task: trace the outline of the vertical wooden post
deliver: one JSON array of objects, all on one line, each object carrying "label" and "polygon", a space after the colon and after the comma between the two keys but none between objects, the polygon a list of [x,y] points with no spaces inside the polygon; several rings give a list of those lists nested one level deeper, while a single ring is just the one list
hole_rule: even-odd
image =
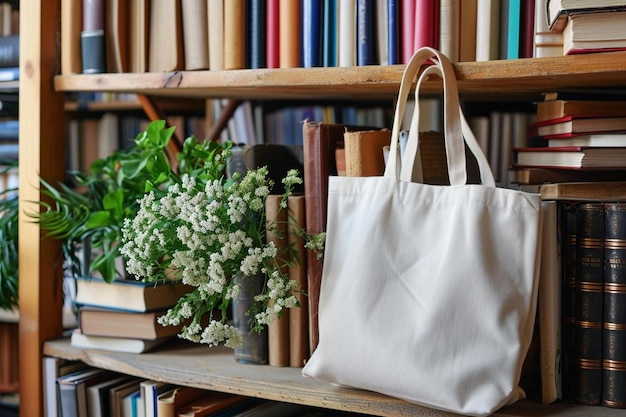
[{"label": "vertical wooden post", "polygon": [[20,417],[35,417],[43,415],[42,375],[42,350],[44,341],[60,337],[62,333],[62,274],[59,243],[51,240],[40,241],[40,228],[24,213],[39,210],[39,206],[30,202],[40,200],[39,185],[40,176],[53,183],[63,179],[65,170],[65,145],[66,129],[62,94],[56,93],[53,87],[53,78],[59,68],[60,0],[27,0],[20,3],[20,72],[19,113],[20,117],[19,193],[20,203],[19,244],[19,300],[20,320],[19,324],[20,398]]}]

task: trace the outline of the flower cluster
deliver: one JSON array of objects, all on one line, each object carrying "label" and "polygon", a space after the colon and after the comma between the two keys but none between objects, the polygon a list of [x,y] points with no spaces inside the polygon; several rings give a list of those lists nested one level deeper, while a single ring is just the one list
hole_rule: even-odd
[{"label": "flower cluster", "polygon": [[[264,280],[263,290],[255,296],[249,314],[252,329],[258,332],[285,309],[297,306],[296,285],[283,271],[289,256],[280,252],[272,241],[266,241],[265,202],[273,186],[265,166],[242,175],[236,174],[231,178],[198,178],[186,175],[165,190],[153,189],[140,200],[140,209],[133,218],[127,218],[122,229],[123,241],[121,252],[126,258],[127,271],[140,279],[151,282],[175,278],[194,288],[158,320],[163,325],[176,325],[186,323],[179,336],[198,343],[235,347],[241,344],[241,338],[236,328],[227,322],[227,308],[232,301],[237,299],[241,288],[235,276],[247,278],[261,275]],[[286,208],[286,201],[294,186],[303,182],[296,170],[290,170],[284,180],[285,190],[280,207]]]}]

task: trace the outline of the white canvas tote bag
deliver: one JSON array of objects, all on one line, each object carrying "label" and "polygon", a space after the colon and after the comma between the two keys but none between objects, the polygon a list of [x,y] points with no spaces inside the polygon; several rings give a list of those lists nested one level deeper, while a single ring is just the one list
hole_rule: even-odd
[{"label": "white canvas tote bag", "polygon": [[[518,385],[523,362],[531,340],[536,310],[540,250],[541,204],[539,195],[496,187],[490,168],[460,109],[456,77],[451,63],[443,54],[431,48],[421,48],[411,59],[404,72],[395,114],[389,160],[383,177],[331,177],[329,187],[327,233],[319,309],[319,343],[303,370],[303,375],[339,385],[375,391],[429,407],[469,415],[486,415],[524,395]],[[444,80],[444,130],[450,186],[419,184],[420,170],[414,163],[418,153],[418,112],[414,113],[406,152],[400,166],[397,155],[399,129],[407,98],[417,74],[424,69],[428,73],[438,73]],[[481,174],[481,184],[466,184],[465,143],[477,159]]]}]

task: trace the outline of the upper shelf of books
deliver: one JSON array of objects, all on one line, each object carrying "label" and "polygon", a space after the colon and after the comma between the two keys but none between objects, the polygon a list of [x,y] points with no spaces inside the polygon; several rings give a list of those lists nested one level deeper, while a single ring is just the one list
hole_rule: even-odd
[{"label": "upper shelf of books", "polygon": [[[139,93],[162,96],[251,99],[371,99],[392,98],[397,94],[404,65],[317,68],[257,69],[218,71],[203,70],[162,73],[122,73],[57,75],[54,81],[55,90],[63,92],[100,91]],[[480,62],[463,62],[455,65],[461,96],[466,99],[492,99],[539,98],[542,92],[569,89],[626,88],[626,51],[544,58],[534,58]],[[424,94],[440,94],[440,81],[426,82]]]}]

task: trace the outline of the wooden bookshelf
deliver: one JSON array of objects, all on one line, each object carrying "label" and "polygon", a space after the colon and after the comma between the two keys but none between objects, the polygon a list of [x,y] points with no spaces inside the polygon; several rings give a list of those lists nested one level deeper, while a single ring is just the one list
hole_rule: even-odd
[{"label": "wooden bookshelf", "polygon": [[[392,98],[397,95],[404,65],[380,66],[237,70],[221,71],[184,71],[169,73],[148,73],[75,75],[57,75],[54,80],[54,86],[57,91],[107,91],[152,94],[160,96],[255,99],[315,99],[371,99]],[[465,99],[498,100],[519,100],[538,99],[543,92],[555,90],[610,87],[626,89],[626,52],[616,52],[549,58],[541,58],[460,63],[455,65],[461,97]],[[439,80],[426,83],[423,92],[440,95],[441,88]]]},{"label": "wooden bookshelf", "polygon": [[[37,186],[40,176],[50,182],[62,180],[65,174],[66,135],[65,92],[121,92],[145,94],[150,96],[204,99],[215,98],[279,100],[392,100],[397,94],[404,66],[376,66],[341,68],[308,68],[217,71],[186,71],[170,73],[59,75],[58,35],[60,31],[60,0],[29,0],[20,6],[20,142],[29,152],[20,152],[20,213],[30,212],[41,197]],[[19,246],[20,262],[20,417],[43,417],[42,356],[47,355],[81,360],[91,365],[134,375],[215,390],[374,415],[396,416],[451,416],[446,413],[424,408],[378,394],[335,387],[302,377],[300,369],[236,364],[228,352],[196,345],[156,350],[152,353],[138,355],[72,348],[67,340],[57,340],[63,334],[60,247],[58,242],[40,239],[40,228],[24,214],[20,214]],[[531,101],[540,99],[542,92],[567,89],[609,89],[626,93],[626,51],[566,57],[459,63],[455,65],[461,95],[464,100],[497,101]],[[495,416],[623,416],[624,410],[563,404],[545,406],[525,400],[499,411]],[[425,90],[432,95],[440,95],[440,81],[428,81]]]},{"label": "wooden bookshelf", "polygon": [[[232,350],[225,348],[212,348],[181,342],[141,354],[135,354],[84,349],[73,347],[66,338],[47,342],[44,346],[44,354],[72,360],[78,360],[93,366],[143,378],[163,380],[180,385],[192,386],[209,390],[351,412],[371,415],[393,417],[397,416],[426,417],[452,417],[458,415],[427,408],[369,391],[339,387],[302,376],[301,368],[279,367],[260,365],[239,364],[234,359]],[[624,410],[601,407],[584,407],[572,404],[559,404],[545,405],[528,400],[523,400],[509,407],[505,407],[493,415],[499,417],[549,416],[554,417],[615,417],[623,415]]]}]

